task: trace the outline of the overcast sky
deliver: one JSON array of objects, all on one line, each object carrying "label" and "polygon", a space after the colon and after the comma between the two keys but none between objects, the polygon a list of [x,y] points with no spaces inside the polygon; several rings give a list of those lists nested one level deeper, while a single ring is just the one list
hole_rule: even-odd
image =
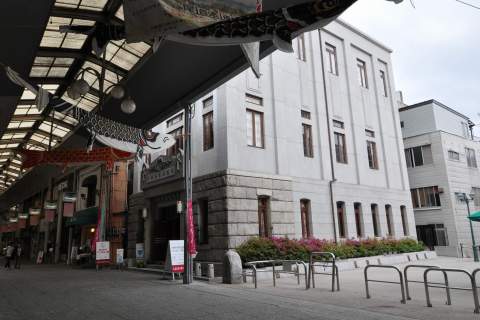
[{"label": "overcast sky", "polygon": [[[476,123],[480,122],[480,45],[480,10],[465,6],[453,0],[413,0],[416,8],[412,7],[409,0],[397,5],[384,0],[360,0],[341,16],[342,19],[394,50],[392,58],[396,89],[403,91],[405,102],[411,104],[430,99],[435,99],[470,117]],[[464,0],[471,3],[480,7],[480,0]]]}]

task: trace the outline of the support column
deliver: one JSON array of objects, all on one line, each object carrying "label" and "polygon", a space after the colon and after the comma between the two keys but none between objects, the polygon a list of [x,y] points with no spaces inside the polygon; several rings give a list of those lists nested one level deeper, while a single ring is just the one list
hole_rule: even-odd
[{"label": "support column", "polygon": [[193,263],[191,254],[188,252],[189,234],[188,228],[189,222],[188,223],[189,215],[189,204],[192,200],[192,184],[191,161],[191,116],[192,118],[191,110],[191,106],[187,106],[185,109],[185,130],[184,163],[185,191],[186,200],[185,202],[184,227],[185,234],[184,239],[184,265],[183,284],[189,284],[193,282]]},{"label": "support column", "polygon": [[61,240],[62,225],[63,217],[63,193],[59,192],[59,198],[57,202],[57,222],[56,235],[55,250],[54,263],[56,264],[58,263],[60,258]]}]

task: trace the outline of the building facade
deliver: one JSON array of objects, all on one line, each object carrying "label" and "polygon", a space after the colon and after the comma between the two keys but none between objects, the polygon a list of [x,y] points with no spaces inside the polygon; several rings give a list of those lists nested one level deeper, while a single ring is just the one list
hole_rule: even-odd
[{"label": "building facade", "polygon": [[[250,71],[244,72],[196,102],[192,127],[192,155],[194,210],[199,250],[198,261],[219,261],[226,249],[235,248],[250,237],[273,236],[296,238],[345,239],[416,237],[402,138],[389,49],[341,21],[335,21],[320,31],[307,33],[294,41],[295,54],[276,52],[261,61],[261,78],[257,80]],[[133,178],[133,195],[130,199],[129,248],[131,257],[137,242],[144,241],[147,261],[154,263],[164,258],[168,240],[183,237],[181,218],[175,211],[176,201],[183,199],[183,183],[181,171],[181,157],[175,157],[183,142],[184,120],[181,112],[158,126],[156,130],[178,136],[177,145],[152,163],[152,169],[142,171],[137,165]]]},{"label": "building facade", "polygon": [[[430,247],[436,247],[439,253],[454,256],[461,254],[461,246],[465,246],[464,255],[472,256],[472,240],[466,203],[459,200],[454,193],[464,193],[472,198],[469,204],[472,212],[480,209],[480,172],[477,165],[480,149],[480,143],[473,138],[472,129],[473,125],[469,118],[435,100],[432,100],[401,108],[400,113],[405,148],[405,152],[418,237]],[[479,234],[480,226],[473,222],[474,233]]]}]

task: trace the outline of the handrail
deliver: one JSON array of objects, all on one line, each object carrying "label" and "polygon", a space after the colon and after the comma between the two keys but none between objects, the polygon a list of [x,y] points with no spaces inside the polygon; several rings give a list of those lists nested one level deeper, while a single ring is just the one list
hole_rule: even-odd
[{"label": "handrail", "polygon": [[[406,304],[405,293],[403,278],[403,274],[402,273],[397,267],[388,265],[369,265],[364,268],[364,274],[366,290],[366,298],[369,299],[371,298],[369,290],[369,287],[368,282],[387,283],[395,284],[399,284],[401,288],[402,299],[401,302],[402,304]],[[400,281],[398,282],[390,281],[372,280],[368,279],[368,270],[371,268],[376,268],[393,269],[397,271],[399,275]]]},{"label": "handrail", "polygon": [[[270,270],[258,270],[257,265],[262,264],[267,265],[271,264],[272,268],[272,272],[273,286],[276,287],[276,276],[281,273],[285,273],[294,274],[297,276],[297,281],[300,285],[300,274],[299,265],[302,265],[304,269],[306,290],[310,289],[309,288],[308,277],[308,269],[304,261],[298,260],[265,260],[263,261],[253,261],[245,263],[245,265],[251,266],[253,270],[252,275],[254,282],[255,288],[258,288],[257,275],[258,272],[270,272]],[[281,270],[275,271],[275,264],[285,263],[286,262],[295,263],[298,269],[294,272],[282,271]]]},{"label": "handrail", "polygon": [[[408,279],[408,270],[412,268],[426,268],[424,269],[433,268],[439,268],[438,266],[422,265],[409,265],[404,268],[404,277],[405,285],[407,300],[412,300],[410,295],[409,288],[409,282],[416,283],[424,283],[423,281],[409,280]],[[448,280],[448,276],[446,272],[443,272],[445,282],[445,286],[447,295],[447,300],[446,304],[451,306],[451,298],[449,285]],[[441,284],[439,283],[430,283],[433,284]]]},{"label": "handrail", "polygon": [[[448,272],[453,272],[466,274],[470,278],[471,284],[475,308],[474,313],[480,313],[480,309],[478,297],[478,293],[475,278],[476,274],[475,270],[473,275],[467,271],[460,269],[438,268],[430,268],[424,271],[424,282],[426,297],[427,306],[432,308],[429,292],[429,287],[442,288],[444,287],[428,285],[428,273],[435,271],[439,272],[443,272],[444,274]],[[471,290],[468,288],[460,288],[448,287],[448,283],[447,281],[445,288],[456,290]]]},{"label": "handrail", "polygon": [[[329,252],[311,252],[309,262],[309,288],[310,286],[310,280],[312,284],[312,287],[315,288],[315,274],[326,275],[332,275],[332,287],[331,291],[334,292],[335,290],[335,279],[336,277],[337,291],[340,291],[339,274],[339,270],[336,264],[336,257],[333,253]],[[326,264],[331,263],[332,272],[330,273],[315,272],[315,262],[322,262]],[[320,261],[314,261],[314,257],[328,257],[332,259],[325,261],[324,260]]]}]

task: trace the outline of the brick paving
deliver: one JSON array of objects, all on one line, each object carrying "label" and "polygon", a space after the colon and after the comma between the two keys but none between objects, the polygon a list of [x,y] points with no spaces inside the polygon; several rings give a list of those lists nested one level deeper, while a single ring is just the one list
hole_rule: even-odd
[{"label": "brick paving", "polygon": [[278,288],[274,288],[266,281],[260,283],[260,288],[256,290],[249,284],[234,286],[197,282],[190,286],[185,286],[178,282],[162,280],[157,275],[111,270],[98,271],[86,269],[73,269],[63,266],[48,266],[26,265],[20,270],[0,270],[0,320],[45,319],[209,319],[290,319],[336,319],[340,320],[387,319],[397,320],[414,319],[480,319],[479,315],[473,315],[473,306],[467,293],[455,293],[453,297],[454,306],[442,306],[443,297],[437,290],[433,296],[434,308],[426,308],[421,286],[417,286],[411,294],[417,298],[405,305],[400,305],[398,288],[385,286],[372,288],[373,299],[365,300],[361,274],[357,271],[342,273],[342,291],[334,294],[327,290],[327,279],[319,281],[319,288],[307,291],[296,286],[292,278],[280,278]]}]

